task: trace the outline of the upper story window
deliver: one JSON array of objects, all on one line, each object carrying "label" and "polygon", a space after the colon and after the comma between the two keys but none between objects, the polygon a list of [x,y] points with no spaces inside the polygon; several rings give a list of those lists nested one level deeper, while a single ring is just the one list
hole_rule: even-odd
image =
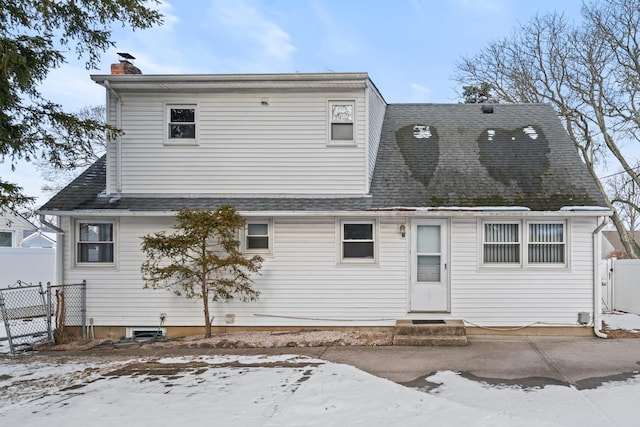
[{"label": "upper story window", "polygon": [[13,247],[13,236],[15,234],[11,231],[0,231],[0,247]]},{"label": "upper story window", "polygon": [[77,252],[76,257],[78,263],[114,263],[114,224],[106,222],[78,222],[76,232],[77,240]]},{"label": "upper story window", "polygon": [[166,104],[167,114],[167,139],[171,141],[195,141],[197,138],[197,108],[196,104],[183,104],[179,105],[173,104]]},{"label": "upper story window", "polygon": [[552,266],[567,266],[566,222],[546,222],[526,220],[509,222],[483,222],[482,253],[483,264],[488,265],[539,266],[543,265]]},{"label": "upper story window", "polygon": [[352,142],[355,140],[354,135],[355,106],[354,101],[333,101],[329,103],[330,142]]},{"label": "upper story window", "polygon": [[245,232],[244,247],[245,251],[250,252],[268,253],[272,251],[272,243],[273,239],[272,234],[272,222],[269,220],[250,220],[246,222]]},{"label": "upper story window", "polygon": [[375,262],[377,254],[376,245],[376,221],[359,221],[343,220],[340,225],[341,245],[341,254],[340,258],[341,262]]}]

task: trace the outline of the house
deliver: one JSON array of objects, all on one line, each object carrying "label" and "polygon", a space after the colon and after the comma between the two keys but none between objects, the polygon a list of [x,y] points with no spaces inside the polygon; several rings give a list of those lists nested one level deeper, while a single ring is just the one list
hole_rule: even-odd
[{"label": "house", "polygon": [[14,285],[18,282],[30,284],[53,282],[55,275],[55,243],[49,236],[30,221],[15,211],[5,207],[0,207],[0,288]]},{"label": "house", "polygon": [[6,207],[0,207],[0,248],[11,248],[20,247],[23,241],[24,236],[37,231],[38,227],[32,223],[23,216],[13,210]]},{"label": "house", "polygon": [[51,231],[47,231],[47,228],[43,229],[40,229],[24,237],[20,247],[27,248],[55,248],[56,244],[56,233]]},{"label": "house", "polygon": [[543,104],[495,105],[387,104],[367,73],[228,75],[129,75],[116,63],[111,74],[90,77],[106,90],[109,122],[123,132],[109,144],[108,154],[40,208],[40,213],[60,216],[60,237],[64,235],[61,282],[88,281],[87,313],[98,335],[118,336],[157,326],[163,313],[168,335],[202,329],[201,303],[158,290],[143,289],[140,267],[145,258],[140,249],[141,236],[171,228],[179,208],[214,209],[223,204],[233,204],[248,222],[240,237],[245,252],[264,256],[262,273],[254,282],[261,295],[257,302],[215,304],[213,326],[250,328],[303,327],[392,327],[398,319],[464,319],[468,325],[484,327],[537,327],[536,332],[561,330],[577,333],[599,325],[600,306],[598,269],[600,229],[611,213],[551,107]]},{"label": "house", "polygon": [[[605,230],[601,233],[603,234],[602,247],[602,258],[605,259],[615,257],[620,259],[624,259],[628,258],[628,255],[617,230]],[[630,233],[638,244],[640,244],[640,231],[634,231]]]}]

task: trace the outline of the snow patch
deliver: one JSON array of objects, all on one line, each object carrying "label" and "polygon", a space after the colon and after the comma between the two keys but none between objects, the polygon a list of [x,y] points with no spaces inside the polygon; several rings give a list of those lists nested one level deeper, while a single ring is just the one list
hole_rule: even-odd
[{"label": "snow patch", "polygon": [[427,139],[429,138],[433,135],[430,131],[430,127],[425,125],[414,125],[413,130],[413,134],[414,138],[421,139]]},{"label": "snow patch", "polygon": [[538,138],[538,134],[536,130],[532,127],[534,126],[528,126],[523,129],[523,131],[524,133],[529,136],[530,139],[535,140]]},{"label": "snow patch", "polygon": [[631,332],[640,332],[640,315],[633,314],[629,313],[615,312],[603,316],[603,320],[606,324],[609,329],[616,330],[623,330]]}]

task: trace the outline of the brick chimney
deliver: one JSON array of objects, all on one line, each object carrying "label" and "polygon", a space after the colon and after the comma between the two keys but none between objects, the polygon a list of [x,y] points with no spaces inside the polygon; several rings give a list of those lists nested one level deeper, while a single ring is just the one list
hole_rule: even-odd
[{"label": "brick chimney", "polygon": [[136,58],[127,53],[123,53],[117,52],[120,57],[119,63],[111,64],[111,75],[138,74],[142,74],[141,70],[133,65],[130,61]]}]

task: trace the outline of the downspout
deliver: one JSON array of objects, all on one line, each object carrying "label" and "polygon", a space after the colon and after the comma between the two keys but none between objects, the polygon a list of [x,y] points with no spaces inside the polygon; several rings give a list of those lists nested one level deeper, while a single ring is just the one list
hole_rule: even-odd
[{"label": "downspout", "polygon": [[602,286],[600,282],[599,267],[600,232],[607,222],[607,218],[605,217],[601,224],[593,231],[592,239],[593,241],[593,265],[594,307],[594,333],[597,337],[604,338],[609,338],[605,333],[601,332],[602,326]]},{"label": "downspout", "polygon": [[63,255],[64,251],[64,231],[57,226],[47,221],[45,215],[41,214],[39,216],[40,223],[56,231],[56,239],[55,262],[55,277],[56,283],[53,285],[64,285],[64,259]]},{"label": "downspout", "polygon": [[[121,168],[121,137],[120,133],[121,125],[121,108],[122,100],[120,96],[110,85],[109,80],[104,80],[104,86],[108,91],[107,96],[111,93],[117,98],[116,109],[116,127],[118,131],[116,138],[116,181],[116,193],[121,193],[122,189]],[[107,103],[108,110],[110,107],[110,103],[108,98]]]}]

